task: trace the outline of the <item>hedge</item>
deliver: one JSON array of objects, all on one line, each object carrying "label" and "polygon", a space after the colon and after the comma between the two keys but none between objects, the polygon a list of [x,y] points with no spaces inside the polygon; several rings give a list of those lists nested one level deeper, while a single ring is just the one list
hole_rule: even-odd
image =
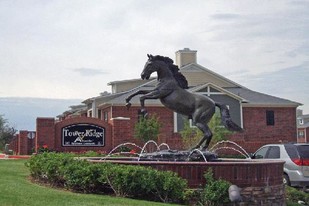
[{"label": "hedge", "polygon": [[183,201],[187,187],[187,181],[179,177],[175,173],[167,171],[158,171],[147,167],[126,165],[120,165],[108,163],[101,163],[99,164],[91,163],[85,160],[74,159],[73,154],[48,152],[32,156],[26,163],[26,165],[30,170],[30,174],[33,179],[47,183],[53,186],[64,187],[71,190],[86,193],[109,194],[113,193],[117,196],[127,197],[150,200],[168,202],[179,202]]}]

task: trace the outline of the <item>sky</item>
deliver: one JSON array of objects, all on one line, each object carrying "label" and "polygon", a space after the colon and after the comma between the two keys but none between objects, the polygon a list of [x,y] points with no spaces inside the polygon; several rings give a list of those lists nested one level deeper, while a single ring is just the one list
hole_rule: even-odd
[{"label": "sky", "polygon": [[86,99],[98,95],[102,92],[111,90],[107,83],[114,81],[139,78],[148,54],[168,56],[175,60],[175,52],[184,48],[197,49],[197,63],[252,90],[302,103],[300,109],[309,114],[309,1],[305,0],[219,0],[213,1],[197,0],[193,1],[183,0],[157,0],[153,1],[143,0],[36,0],[0,0],[0,97],[30,97],[68,99]]}]

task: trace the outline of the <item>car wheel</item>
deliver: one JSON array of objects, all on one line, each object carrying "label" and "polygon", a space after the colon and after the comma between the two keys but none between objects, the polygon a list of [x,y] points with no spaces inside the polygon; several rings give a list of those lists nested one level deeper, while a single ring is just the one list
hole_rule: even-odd
[{"label": "car wheel", "polygon": [[287,174],[283,174],[283,184],[286,185],[290,186],[290,182],[289,178]]}]

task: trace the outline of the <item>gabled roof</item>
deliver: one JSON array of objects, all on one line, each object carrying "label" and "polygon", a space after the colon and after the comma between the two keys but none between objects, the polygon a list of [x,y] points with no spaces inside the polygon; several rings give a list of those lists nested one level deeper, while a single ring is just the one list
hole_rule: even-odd
[{"label": "gabled roof", "polygon": [[[279,107],[277,106],[286,107],[296,107],[302,104],[281,98],[276,97],[269,95],[253,91],[246,88],[235,87],[227,88],[221,88],[211,83],[206,84],[193,87],[188,90],[192,92],[197,92],[206,86],[210,86],[217,89],[223,93],[234,98],[242,102],[243,106],[253,106],[274,107]],[[138,90],[150,90],[154,89],[154,86],[148,85],[143,85],[142,87],[136,88],[129,91],[109,100],[98,106],[108,105],[106,104],[113,105],[125,105],[125,100],[128,96],[132,94]],[[163,106],[159,100],[146,100],[146,104],[150,106]],[[130,101],[132,105],[140,105],[139,97],[140,95],[136,96]]]},{"label": "gabled roof", "polygon": [[[146,80],[142,80],[140,77],[139,79],[135,79],[123,80],[113,81],[108,83],[107,85],[112,85],[122,83],[135,82],[139,82],[144,81]],[[150,77],[149,79],[150,81],[156,78],[154,77]]]},{"label": "gabled roof", "polygon": [[299,125],[296,127],[301,128],[308,128],[309,126],[309,122],[306,122],[308,123],[304,123],[303,125]]},{"label": "gabled roof", "polygon": [[[103,103],[99,105],[99,107],[103,107],[106,105],[117,105],[124,106],[126,103],[125,99],[130,95],[139,90],[152,90],[156,87],[150,85],[153,82],[148,82],[149,85],[144,85],[133,89],[124,93],[123,93],[119,96]],[[160,101],[161,100],[146,100],[146,104],[148,105],[152,105],[163,106]],[[141,95],[136,95],[138,96],[133,97],[130,102],[132,105],[132,106],[136,105],[140,105],[139,96]]]},{"label": "gabled roof", "polygon": [[306,115],[302,115],[298,116],[298,118],[307,119],[309,119],[309,114],[304,114]]},{"label": "gabled roof", "polygon": [[[300,103],[277,97],[253,91],[214,72],[196,63],[192,63],[180,68],[180,72],[187,78],[190,87],[189,91],[196,92],[208,86],[210,86],[221,92],[234,98],[242,102],[243,106],[248,107],[252,106],[275,107],[279,106],[282,107],[296,107],[302,105]],[[101,97],[95,97],[100,99],[99,107],[103,107],[105,105],[125,105],[125,99],[131,94],[132,94],[138,90],[153,90],[158,80],[154,79],[127,91],[108,95]],[[146,100],[146,104],[149,105],[163,106],[159,100]],[[138,95],[131,100],[132,105],[140,105]],[[132,80],[124,80],[122,81],[115,81],[109,84],[120,82],[130,81]],[[91,102],[96,98],[91,98],[84,101],[84,103],[88,101]],[[190,80],[194,84],[190,86]],[[132,81],[137,81],[136,79]]]},{"label": "gabled roof", "polygon": [[224,89],[241,97],[247,100],[247,105],[256,106],[291,106],[295,107],[303,105],[300,103],[281,98],[265,94],[254,91],[251,90],[246,88],[235,87],[233,88],[224,88]]},{"label": "gabled roof", "polygon": [[[221,87],[241,87],[245,88],[245,87],[233,81],[226,78],[221,75],[210,70],[200,65],[195,63],[191,63],[180,68],[180,72],[186,77],[189,82],[189,86],[194,86],[207,83],[212,83]],[[193,85],[190,85],[190,78],[192,78],[196,80],[191,83],[197,83]],[[200,83],[195,82],[195,81],[200,81]]]}]

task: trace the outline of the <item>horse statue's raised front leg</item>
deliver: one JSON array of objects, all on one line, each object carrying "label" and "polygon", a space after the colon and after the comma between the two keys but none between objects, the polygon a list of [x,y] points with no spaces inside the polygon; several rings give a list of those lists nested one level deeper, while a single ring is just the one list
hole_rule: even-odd
[{"label": "horse statue's raised front leg", "polygon": [[125,99],[126,101],[126,106],[128,110],[131,106],[130,100],[135,96],[138,95],[142,94],[146,94],[152,92],[152,90],[139,90],[134,93],[130,95]]},{"label": "horse statue's raised front leg", "polygon": [[152,91],[146,94],[141,96],[140,98],[141,110],[140,110],[144,115],[145,116],[147,115],[147,111],[145,107],[145,100],[148,99],[158,99],[162,97],[162,94],[157,90],[152,90]]}]

